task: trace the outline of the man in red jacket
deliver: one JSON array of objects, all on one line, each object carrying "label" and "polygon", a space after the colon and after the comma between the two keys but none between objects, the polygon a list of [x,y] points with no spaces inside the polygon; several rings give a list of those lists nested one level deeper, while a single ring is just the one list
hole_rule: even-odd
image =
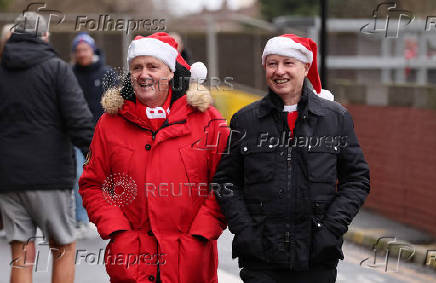
[{"label": "man in red jacket", "polygon": [[188,87],[188,77],[196,77],[194,69],[200,66],[205,78],[204,67],[200,62],[189,67],[179,54],[174,39],[165,33],[157,33],[147,37],[138,37],[130,44],[127,58],[130,72],[120,89],[108,91],[101,101],[106,112],[98,122],[82,176],[79,182],[81,194],[91,222],[95,223],[102,238],[111,240],[106,248],[105,259],[106,268],[112,282],[217,282],[217,240],[226,224],[209,186],[227,139],[229,131],[224,120],[215,108],[209,106],[211,99],[207,90],[196,85]]}]

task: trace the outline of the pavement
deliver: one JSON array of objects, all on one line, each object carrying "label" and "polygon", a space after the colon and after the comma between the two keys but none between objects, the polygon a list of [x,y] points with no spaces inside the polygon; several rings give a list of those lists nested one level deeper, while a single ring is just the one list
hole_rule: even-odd
[{"label": "pavement", "polygon": [[[435,269],[436,271],[436,241],[435,237],[428,233],[401,223],[391,220],[367,209],[361,209],[357,216],[353,220],[353,221],[344,237],[348,241],[361,246],[368,248],[374,252],[374,259],[381,255],[390,255],[391,262],[394,257],[398,261],[399,259]],[[376,262],[369,259],[366,264],[376,264]]]},{"label": "pavement", "polygon": [[[436,240],[429,234],[397,222],[388,219],[376,213],[363,208],[354,219],[345,236],[344,250],[346,254],[346,261],[341,262],[338,268],[338,282],[351,282],[351,277],[356,282],[434,282],[436,267]],[[241,283],[239,276],[239,270],[236,260],[231,260],[231,242],[233,235],[226,229],[218,242],[219,267],[218,274],[219,282],[234,283]],[[109,282],[108,277],[105,271],[104,265],[91,262],[85,263],[81,262],[76,265],[76,282],[84,283]],[[50,281],[50,273],[48,249],[41,247],[41,262],[38,266],[39,271],[34,274],[34,283],[45,283]],[[9,267],[7,263],[10,259],[10,251],[7,243],[4,238],[0,238],[0,283],[8,283]],[[106,242],[101,240],[96,233],[94,236],[77,242],[77,250],[87,251],[90,255],[93,251],[96,255],[100,249],[104,249]],[[431,276],[431,280],[408,280],[407,278],[425,276]],[[354,250],[353,245],[359,245],[362,251],[353,256]],[[401,273],[394,271],[399,265],[399,253],[401,257]],[[405,269],[414,270],[409,277],[405,276]],[[93,258],[87,257],[81,260],[89,261]],[[394,275],[399,278],[393,279],[388,279]],[[359,275],[362,280],[357,280]],[[415,265],[416,269],[410,267]],[[391,257],[386,257],[387,253]]]}]

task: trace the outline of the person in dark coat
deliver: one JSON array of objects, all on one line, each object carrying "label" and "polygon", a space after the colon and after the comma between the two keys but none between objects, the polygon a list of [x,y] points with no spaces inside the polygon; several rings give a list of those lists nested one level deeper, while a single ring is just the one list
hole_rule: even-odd
[{"label": "person in dark coat", "polygon": [[36,227],[40,228],[53,253],[52,282],[74,283],[74,266],[75,246],[73,197],[72,190],[76,169],[73,152],[73,143],[86,155],[92,139],[93,130],[92,115],[87,105],[80,87],[69,64],[60,59],[54,49],[48,42],[48,26],[43,17],[33,12],[27,12],[17,18],[14,32],[6,43],[3,51],[0,70],[0,207],[7,239],[11,246],[11,282],[32,282],[32,263],[35,259],[35,243]]},{"label": "person in dark coat", "polygon": [[192,58],[190,51],[186,48],[185,47],[182,38],[180,34],[175,32],[170,33],[170,35],[175,39],[178,45],[177,49],[180,54],[185,61],[189,64],[191,64],[191,56]]},{"label": "person in dark coat", "polygon": [[[90,109],[93,115],[94,124],[96,124],[100,117],[104,113],[101,103],[101,99],[104,91],[110,88],[116,84],[115,73],[110,66],[105,65],[105,59],[102,51],[96,47],[95,41],[87,32],[81,32],[73,39],[72,46],[72,52],[74,64],[73,71],[84,93],[85,98]],[[80,150],[75,147],[77,164],[77,173],[76,180],[74,187],[76,222],[78,238],[88,238],[96,235],[94,226],[89,223],[89,219],[86,210],[83,208],[82,199],[78,191],[78,181],[83,171],[83,164],[85,159]]]},{"label": "person in dark coat", "polygon": [[317,46],[311,39],[286,34],[269,39],[262,56],[269,93],[261,100],[253,103],[234,114],[230,125],[232,133],[228,143],[228,154],[223,155],[213,181],[221,189],[216,191],[217,198],[228,223],[230,231],[234,234],[232,256],[239,259],[239,265],[242,269],[240,275],[244,282],[274,282],[319,283],[336,282],[336,268],[339,259],[343,259],[342,246],[344,234],[370,191],[369,170],[355,133],[351,116],[340,104],[323,98],[331,95],[328,91],[322,90],[316,63]]},{"label": "person in dark coat", "polygon": [[[102,50],[96,48],[95,41],[89,34],[82,32],[75,37],[72,44],[72,49],[74,62],[73,70],[82,89],[86,100],[94,118],[95,124],[104,112],[101,102],[101,98],[105,90],[110,88],[117,84],[115,77],[115,73],[111,67],[105,64],[105,58]],[[110,85],[104,85],[105,83]]]}]

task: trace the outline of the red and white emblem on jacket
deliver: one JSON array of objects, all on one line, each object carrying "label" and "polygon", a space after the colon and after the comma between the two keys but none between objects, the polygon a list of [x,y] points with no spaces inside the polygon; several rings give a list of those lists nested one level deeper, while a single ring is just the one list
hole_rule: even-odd
[{"label": "red and white emblem on jacket", "polygon": [[147,107],[146,110],[146,114],[147,118],[151,119],[158,118],[166,118],[166,112],[163,107],[154,107],[156,108]]}]

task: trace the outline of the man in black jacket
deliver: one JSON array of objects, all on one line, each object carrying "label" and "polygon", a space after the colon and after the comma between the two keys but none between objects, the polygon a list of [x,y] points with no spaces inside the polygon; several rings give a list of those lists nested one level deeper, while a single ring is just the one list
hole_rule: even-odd
[{"label": "man in black jacket", "polygon": [[234,114],[230,125],[232,132],[228,142],[229,150],[222,158],[213,181],[222,188],[216,191],[216,196],[227,219],[230,231],[235,234],[233,242],[233,258],[238,257],[243,282],[336,282],[336,267],[339,259],[343,259],[341,248],[344,234],[369,192],[369,170],[353,128],[353,121],[347,110],[337,103],[319,97],[324,95],[317,72],[316,57],[317,51],[316,44],[309,39],[288,34],[269,39],[262,56],[269,92],[262,100],[253,103]]},{"label": "man in black jacket", "polygon": [[75,77],[70,66],[59,58],[53,48],[48,43],[48,25],[42,16],[32,12],[28,12],[16,19],[15,31],[5,45],[0,70],[0,205],[7,238],[11,245],[12,257],[11,282],[32,282],[32,265],[35,254],[35,238],[36,226],[41,229],[54,254],[52,282],[74,282],[74,258],[75,244],[72,188],[75,175],[75,164],[73,156],[73,144],[86,154],[92,138],[93,127],[92,116]]}]

